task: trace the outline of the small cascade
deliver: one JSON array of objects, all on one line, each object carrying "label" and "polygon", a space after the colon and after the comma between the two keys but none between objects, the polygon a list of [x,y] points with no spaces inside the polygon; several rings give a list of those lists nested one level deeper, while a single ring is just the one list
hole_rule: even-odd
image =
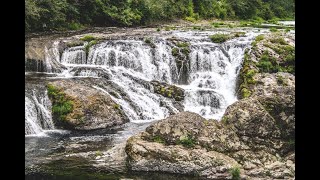
[{"label": "small cascade", "polygon": [[34,90],[30,92],[26,92],[25,99],[25,134],[28,135],[37,135],[41,134],[44,130],[49,130],[54,129],[54,125],[52,120],[51,111],[51,103],[47,95],[47,92],[45,91],[41,93],[39,91],[37,92]]}]

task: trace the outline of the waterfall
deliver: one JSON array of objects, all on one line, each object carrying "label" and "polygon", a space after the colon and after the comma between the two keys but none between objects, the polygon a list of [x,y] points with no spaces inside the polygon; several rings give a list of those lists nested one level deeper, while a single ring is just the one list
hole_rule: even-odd
[{"label": "waterfall", "polygon": [[54,125],[52,120],[51,111],[51,103],[47,95],[47,92],[45,91],[41,93],[34,90],[30,91],[32,92],[26,92],[25,97],[25,134],[28,135],[40,134],[45,130],[47,130],[54,129]]},{"label": "waterfall", "polygon": [[[251,30],[246,32],[245,37],[238,37],[221,44],[214,43],[210,41],[209,36],[219,32],[207,31],[172,31],[169,35],[161,37],[150,36],[152,43],[147,43],[142,40],[137,38],[112,40],[106,40],[91,47],[87,58],[84,49],[85,45],[67,48],[64,50],[60,59],[55,58],[56,63],[65,68],[61,70],[63,72],[56,72],[58,76],[67,78],[72,77],[92,77],[101,78],[105,80],[91,86],[111,96],[114,101],[119,104],[131,121],[136,122],[157,120],[165,118],[182,110],[194,112],[199,114],[206,118],[219,120],[222,116],[226,108],[237,100],[235,89],[236,89],[236,80],[240,70],[244,55],[245,49],[249,47],[252,41],[260,32],[255,32]],[[43,95],[44,100],[40,100],[38,95],[26,96],[26,134],[38,133],[46,129],[52,129],[53,127],[50,111],[50,107],[48,103],[47,95]],[[155,93],[153,87],[150,82],[154,80],[177,86],[185,90],[185,99],[181,102],[183,109],[179,109],[174,100]],[[173,41],[178,40],[184,42],[188,42],[188,54],[184,58],[182,65],[178,63],[177,56],[172,55],[173,49],[178,47]]]}]

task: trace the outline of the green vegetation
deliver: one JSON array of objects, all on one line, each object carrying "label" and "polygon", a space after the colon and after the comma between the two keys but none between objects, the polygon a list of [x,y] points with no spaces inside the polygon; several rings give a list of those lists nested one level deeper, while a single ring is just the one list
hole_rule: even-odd
[{"label": "green vegetation", "polygon": [[157,28],[157,32],[160,32],[162,30],[159,28]]},{"label": "green vegetation", "polygon": [[241,179],[240,174],[240,168],[238,167],[234,167],[229,170],[229,171],[232,177],[232,180],[240,180]]},{"label": "green vegetation", "polygon": [[284,59],[281,61],[277,61],[275,57],[272,57],[270,56],[268,51],[265,51],[262,55],[259,61],[256,65],[259,69],[260,72],[271,73],[282,72],[286,72],[294,74],[295,72],[295,56],[294,47],[289,45],[283,47],[284,50],[278,51],[276,52],[279,53],[281,59]]},{"label": "green vegetation", "polygon": [[270,32],[277,32],[278,31],[275,27],[271,27],[273,28],[270,28]]},{"label": "green vegetation", "polygon": [[194,147],[196,142],[195,139],[190,135],[185,136],[187,137],[181,137],[179,141],[178,139],[177,145],[178,144],[184,145],[183,146],[188,148],[192,148]]},{"label": "green vegetation", "polygon": [[89,51],[92,46],[96,44],[97,44],[97,40],[93,40],[91,41],[87,44],[86,44],[84,48],[85,48],[85,52],[87,57],[88,57]]},{"label": "green vegetation", "polygon": [[150,44],[151,43],[151,39],[149,38],[145,38],[144,41],[145,43]]},{"label": "green vegetation", "polygon": [[195,23],[197,20],[195,18],[191,17],[186,17],[185,20]]},{"label": "green vegetation", "polygon": [[84,44],[82,41],[73,41],[75,42],[70,42],[66,43],[66,46],[70,48],[70,47],[81,46]]},{"label": "green vegetation", "polygon": [[210,19],[214,18],[223,19],[237,19],[250,20],[258,23],[264,20],[276,22],[280,19],[293,19],[295,14],[295,0],[289,0],[208,0],[204,1],[192,0],[164,0],[160,1],[156,0],[90,0],[83,1],[68,0],[25,0],[25,29],[27,32],[46,31],[59,30],[57,31],[70,30],[76,30],[92,26],[128,26],[145,25],[156,22],[163,21],[169,21],[175,19],[185,19],[189,21],[194,22],[200,19]]},{"label": "green vegetation", "polygon": [[120,105],[116,104],[113,105],[114,109],[120,110],[121,109]]},{"label": "green vegetation", "polygon": [[98,151],[95,152],[95,156],[103,156],[103,153],[102,152],[98,150]]},{"label": "green vegetation", "polygon": [[228,40],[229,38],[229,36],[225,34],[213,34],[215,35],[211,35],[210,38],[212,42],[217,43],[222,43]]},{"label": "green vegetation", "polygon": [[177,48],[172,48],[172,55],[174,56],[178,56],[179,54],[179,49]]},{"label": "green vegetation", "polygon": [[175,45],[181,48],[185,47],[189,47],[189,43],[185,42],[180,42]]},{"label": "green vegetation", "polygon": [[288,43],[283,39],[285,38],[274,38],[270,40],[270,42],[279,44],[283,45],[287,45]]},{"label": "green vegetation", "polygon": [[162,143],[160,144],[165,144],[165,141],[161,136],[157,135],[155,136],[154,136],[152,140],[154,141],[152,142]]},{"label": "green vegetation", "polygon": [[259,42],[260,41],[264,39],[264,35],[258,35],[255,39],[255,41]]},{"label": "green vegetation", "polygon": [[221,121],[223,124],[228,124],[229,120],[227,116],[223,116],[223,119],[222,117]]},{"label": "green vegetation", "polygon": [[72,100],[66,96],[66,94],[61,91],[61,90],[50,84],[48,84],[47,87],[48,96],[52,102],[52,112],[54,117],[61,121],[65,121],[66,120],[66,116],[73,111],[73,107],[74,105]]},{"label": "green vegetation", "polygon": [[242,98],[245,98],[250,97],[251,93],[251,91],[250,91],[246,88],[242,88],[241,91]]},{"label": "green vegetation", "polygon": [[256,82],[253,78],[256,73],[257,73],[256,70],[252,69],[248,70],[244,75],[245,77],[245,81],[249,84],[255,84]]},{"label": "green vegetation", "polygon": [[97,39],[93,36],[91,35],[87,35],[81,38],[80,39],[80,40],[89,42],[94,40]]},{"label": "green vegetation", "polygon": [[287,85],[285,81],[282,76],[277,76],[277,82],[278,84],[286,86]]},{"label": "green vegetation", "polygon": [[244,32],[236,32],[234,36],[235,37],[244,37],[246,33]]}]

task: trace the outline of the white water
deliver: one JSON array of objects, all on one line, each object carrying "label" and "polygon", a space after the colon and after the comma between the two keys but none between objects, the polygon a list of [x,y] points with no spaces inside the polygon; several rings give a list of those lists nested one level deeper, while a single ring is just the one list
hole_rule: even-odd
[{"label": "white water", "polygon": [[51,103],[47,95],[46,96],[47,92],[38,94],[36,91],[32,91],[30,94],[26,94],[25,99],[25,134],[28,135],[43,135],[45,130],[54,129],[54,125],[52,120],[51,111]]},{"label": "white water", "polygon": [[[121,106],[130,121],[135,123],[157,120],[165,118],[169,116],[171,111],[175,113],[180,112],[173,104],[172,99],[166,98],[158,94],[155,94],[149,82],[155,80],[178,86],[185,90],[185,98],[183,102],[184,110],[197,113],[208,119],[220,119],[228,106],[238,100],[237,99],[235,90],[237,77],[241,67],[245,49],[249,47],[253,39],[263,32],[254,32],[251,30],[246,32],[246,36],[233,39],[221,44],[212,43],[208,36],[218,32],[206,31],[188,31],[184,32],[180,31],[173,31],[171,37],[176,37],[180,39],[188,41],[190,45],[189,61],[190,65],[186,74],[179,74],[187,77],[187,84],[178,84],[179,80],[179,76],[175,59],[171,52],[174,45],[164,37],[160,38],[153,37],[153,41],[156,47],[152,48],[144,42],[139,40],[114,40],[101,43],[91,47],[88,58],[85,57],[84,46],[73,47],[65,50],[59,62],[68,69],[57,75],[60,77],[70,78],[76,76],[106,78],[116,86],[118,98],[111,95],[112,99]],[[54,129],[53,126],[44,126],[38,121],[53,121],[49,118],[40,119],[37,115],[39,109],[44,112],[49,107],[34,103],[29,97],[26,97],[26,131],[30,134],[39,134],[45,129]],[[99,85],[93,87],[109,95],[107,86]],[[46,115],[50,115],[48,110]],[[79,70],[75,69],[83,68]]]}]

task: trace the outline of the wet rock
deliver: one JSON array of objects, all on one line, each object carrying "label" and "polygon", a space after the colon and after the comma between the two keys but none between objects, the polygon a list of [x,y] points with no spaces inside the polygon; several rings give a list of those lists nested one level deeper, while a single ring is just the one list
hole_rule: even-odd
[{"label": "wet rock", "polygon": [[174,85],[170,85],[166,83],[157,81],[152,81],[150,82],[154,89],[154,92],[163,96],[166,97],[175,99],[177,101],[182,101],[184,98],[185,94],[183,89],[178,87]]},{"label": "wet rock", "polygon": [[[58,80],[48,83],[52,86],[58,90],[58,93],[63,93],[66,99],[72,102],[72,111],[65,114],[65,117],[62,116],[58,108],[65,108],[64,105],[56,104],[57,109],[58,107],[57,113],[53,110],[53,118],[57,125],[61,126],[68,129],[75,129],[84,130],[104,128],[110,127],[123,124],[128,121],[127,117],[123,113],[120,106],[113,101],[110,96],[94,88],[87,84],[87,85],[77,82],[71,79],[65,79],[61,80]],[[53,103],[53,109],[56,102],[53,96],[51,96],[51,100]]]},{"label": "wet rock", "polygon": [[58,73],[63,72],[61,71],[67,68],[58,62],[60,62],[61,55],[59,51],[59,46],[60,48],[61,44],[59,41],[54,41],[54,39],[48,37],[43,39],[39,38],[33,39],[28,39],[25,43],[25,71],[30,72],[50,72]]}]

